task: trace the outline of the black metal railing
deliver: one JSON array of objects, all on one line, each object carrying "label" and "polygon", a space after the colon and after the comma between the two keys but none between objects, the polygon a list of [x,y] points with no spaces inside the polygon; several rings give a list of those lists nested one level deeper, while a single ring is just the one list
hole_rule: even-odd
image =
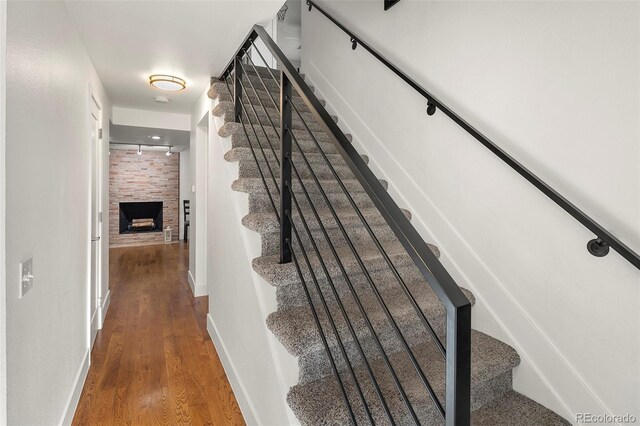
[{"label": "black metal railing", "polygon": [[433,115],[438,109],[529,182],[593,233],[596,237],[587,243],[587,249],[593,256],[602,257],[607,255],[610,247],[616,251],[636,268],[640,269],[640,255],[634,251],[606,229],[515,159],[439,100],[430,92],[389,61],[380,53],[347,28],[315,2],[311,0],[307,0],[308,10],[310,11],[314,8],[327,18],[348,36],[353,50],[359,46],[363,48],[427,100],[427,115]]},{"label": "black metal railing", "polygon": [[[226,83],[234,103],[234,119],[241,125],[273,211],[279,223],[279,258],[281,263],[293,262],[317,328],[332,371],[339,385],[351,422],[356,424],[359,415],[353,407],[362,407],[361,415],[373,424],[375,415],[370,408],[372,403],[381,407],[385,419],[392,425],[403,421],[398,416],[405,415],[421,425],[420,418],[388,353],[382,340],[378,335],[341,255],[340,248],[350,253],[367,285],[367,291],[377,302],[399,345],[432,402],[435,416],[443,419],[447,425],[468,425],[470,421],[471,319],[471,306],[470,302],[373,173],[283,53],[261,26],[255,25],[219,78]],[[391,274],[423,326],[425,335],[430,338],[445,360],[445,393],[439,397],[379,288],[320,180],[299,140],[303,134],[308,135],[328,170],[384,261],[385,269]],[[331,142],[417,268],[444,306],[446,318],[443,333],[438,333],[424,314],[410,288],[348,189],[343,178],[322,148],[317,131],[312,130],[303,113],[304,107]],[[375,352],[368,357],[353,325],[353,321],[337,288],[336,279],[329,270],[328,261],[334,262],[372,342]],[[406,408],[405,414],[393,411],[371,363],[371,355],[381,360],[387,374]],[[330,309],[328,298],[333,300],[346,327],[346,333],[355,347],[355,355],[349,355]],[[368,401],[355,372],[354,362],[359,360],[378,401]],[[256,53],[266,67],[271,83],[278,87],[279,100],[273,96],[248,50]],[[338,228],[340,242],[333,241],[318,212],[319,207],[325,208]],[[280,74],[278,78],[254,43],[258,37],[277,61]],[[333,353],[326,333],[321,324],[321,315],[326,318],[337,346],[337,354]],[[342,359],[359,405],[350,396],[339,368]],[[266,93],[278,117],[276,126],[259,92]],[[318,242],[306,218],[310,213],[315,219],[323,240]],[[321,195],[322,206],[310,196],[309,184]],[[327,260],[320,256],[319,243],[325,244],[329,251]],[[324,279],[329,288],[328,296],[324,294],[320,282]],[[294,130],[294,116],[303,127]],[[317,294],[320,310],[314,302],[313,294]],[[279,142],[279,153],[275,147],[274,140]],[[253,81],[263,86],[257,90]],[[294,192],[294,184],[301,189]]]}]

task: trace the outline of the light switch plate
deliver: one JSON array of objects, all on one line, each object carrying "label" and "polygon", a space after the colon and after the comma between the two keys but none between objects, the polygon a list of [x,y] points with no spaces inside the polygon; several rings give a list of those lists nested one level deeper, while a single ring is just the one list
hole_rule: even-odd
[{"label": "light switch plate", "polygon": [[33,257],[28,259],[20,264],[20,273],[19,294],[19,298],[21,298],[32,288],[34,283],[33,268]]}]

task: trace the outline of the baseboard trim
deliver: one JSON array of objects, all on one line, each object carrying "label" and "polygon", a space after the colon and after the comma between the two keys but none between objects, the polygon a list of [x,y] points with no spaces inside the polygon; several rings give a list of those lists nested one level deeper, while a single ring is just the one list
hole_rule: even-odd
[{"label": "baseboard trim", "polygon": [[249,395],[243,383],[238,374],[235,366],[213,321],[212,317],[208,313],[207,318],[207,330],[213,342],[225,372],[233,391],[244,418],[246,424],[251,425],[259,424],[255,409],[248,395]]},{"label": "baseboard trim", "polygon": [[188,271],[188,282],[194,296],[194,297],[207,296],[208,294],[208,290],[207,285],[206,283],[202,283],[196,284],[192,274],[191,271]]},{"label": "baseboard trim", "polygon": [[110,304],[110,290],[108,290],[105,297],[104,298],[102,305],[100,309],[100,321],[99,328],[102,329]]},{"label": "baseboard trim", "polygon": [[78,404],[85,381],[87,377],[90,363],[90,352],[89,348],[86,348],[79,368],[73,383],[73,386],[65,404],[65,408],[61,417],[59,424],[65,426],[71,424]]}]

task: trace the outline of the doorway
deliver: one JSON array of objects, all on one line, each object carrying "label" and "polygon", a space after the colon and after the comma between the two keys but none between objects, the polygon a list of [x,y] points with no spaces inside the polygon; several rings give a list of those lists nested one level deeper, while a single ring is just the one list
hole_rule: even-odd
[{"label": "doorway", "polygon": [[101,121],[101,108],[99,103],[93,95],[90,97],[90,112],[89,116],[90,126],[91,183],[91,215],[90,270],[89,303],[90,324],[89,347],[93,346],[97,332],[101,325],[100,310],[100,272],[101,246],[100,242],[101,234],[101,213],[100,209],[101,197],[101,134],[102,130]]}]

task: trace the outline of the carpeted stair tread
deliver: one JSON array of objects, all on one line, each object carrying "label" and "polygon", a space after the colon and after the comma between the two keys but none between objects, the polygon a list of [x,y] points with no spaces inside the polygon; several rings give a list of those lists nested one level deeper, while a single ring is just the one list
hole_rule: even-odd
[{"label": "carpeted stair tread", "polygon": [[[307,306],[299,306],[272,312],[267,319],[267,326],[279,339],[290,353],[296,356],[300,356],[306,353],[322,350],[322,343],[312,315],[311,309]],[[380,292],[387,307],[406,339],[413,344],[421,343],[431,338],[400,285],[396,285]],[[383,309],[372,289],[368,288],[355,291],[377,335],[389,345],[388,349],[400,349],[399,342]],[[423,280],[419,282],[408,283],[407,287],[431,325],[443,340],[444,332],[445,308],[426,282]],[[353,295],[349,292],[339,298],[358,336],[363,338],[371,335],[366,325]],[[352,339],[337,303],[332,296],[327,304],[343,342],[350,342]],[[330,330],[328,321],[325,316],[322,306],[316,296],[315,308],[321,313],[320,318],[323,330]],[[327,340],[331,346],[335,346],[335,335],[328,335]],[[312,294],[316,292],[313,282],[306,282]],[[475,300],[469,291],[465,291],[471,300]]]},{"label": "carpeted stair tread", "polygon": [[[260,233],[278,232],[280,226],[273,212],[261,212],[259,213],[250,213],[243,218],[242,223],[245,227]],[[344,227],[348,228],[362,225],[361,220],[353,209],[335,210],[336,215]],[[386,225],[386,222],[377,209],[363,209],[361,212],[369,225],[374,226]],[[331,211],[327,209],[322,209],[317,212],[322,224],[327,229],[333,229],[339,227]],[[313,230],[320,228],[320,225],[314,215],[310,212],[306,212],[305,217],[308,227]],[[294,214],[294,220],[298,229],[302,229],[302,224],[297,221],[301,220]],[[408,217],[410,217],[408,210],[403,210]]]},{"label": "carpeted stair tread", "polygon": [[[280,264],[277,256],[270,255],[268,256],[261,256],[253,260],[252,265],[254,270],[267,281],[276,286],[291,284],[299,280],[294,263]],[[372,244],[355,248],[369,273],[374,274],[377,270],[389,268],[381,252]],[[385,247],[387,255],[398,270],[414,269],[415,265],[400,243]],[[340,246],[336,251],[348,275],[363,273],[349,248]],[[339,276],[341,272],[330,250],[324,250],[319,253],[331,276]],[[318,256],[315,252],[308,250],[308,257],[316,276],[323,276]],[[301,254],[298,253],[300,263],[302,267],[304,280],[311,280],[311,274],[307,269]],[[431,251],[439,257],[438,247],[430,245]]]},{"label": "carpeted stair tread", "polygon": [[[249,147],[239,147],[233,148],[225,153],[224,157],[226,161],[232,162],[241,161],[254,161],[254,151],[260,161],[265,161],[265,155],[269,164],[277,166],[277,161],[280,161],[280,152],[274,149],[267,143],[262,142],[262,147],[254,146],[253,150]],[[342,165],[346,165],[343,158],[338,154],[324,154],[312,152],[304,152],[304,156],[309,163],[313,165],[325,165],[327,159],[333,166]],[[301,152],[293,152],[293,159],[299,169],[307,168]],[[368,164],[369,159],[365,154],[360,157]],[[264,149],[264,156],[261,149]]]},{"label": "carpeted stair tread", "polygon": [[511,426],[515,425],[526,426],[569,426],[571,423],[545,407],[517,392],[513,391],[509,391],[500,397],[477,410],[472,413],[471,424],[475,426]]},{"label": "carpeted stair tread", "polygon": [[[252,192],[266,192],[261,179],[257,178],[239,178],[234,181],[231,188],[236,191],[249,193]],[[320,183],[325,193],[342,193],[343,191],[339,184],[334,180],[321,180]],[[346,189],[351,193],[360,192],[364,192],[364,190],[357,180],[343,180]],[[305,179],[303,182],[308,192],[319,191],[312,179]],[[387,190],[388,186],[388,183],[381,179],[380,182]],[[294,191],[301,191],[300,186],[294,186]]]},{"label": "carpeted stair tread", "polygon": [[[471,351],[472,355],[471,383],[472,391],[472,408],[479,408],[491,399],[501,396],[510,390],[511,369],[519,364],[519,357],[511,347],[481,332],[473,331]],[[333,375],[323,379],[293,386],[287,397],[289,403],[303,425],[331,424],[348,424],[349,420],[337,382]],[[422,424],[444,424],[409,358],[403,351],[390,355],[390,360],[399,380]],[[380,359],[370,362],[374,375],[397,424],[414,424],[386,367]],[[444,404],[444,358],[431,344],[421,344],[413,348],[416,358],[439,399]],[[376,424],[388,424],[374,389],[364,367],[357,367],[356,375],[371,409]],[[363,424],[368,424],[349,374],[346,372],[341,375],[356,414],[356,419]]]},{"label": "carpeted stair tread", "polygon": [[[262,128],[279,129],[279,125],[278,110],[266,107],[266,110],[259,106],[249,106],[245,105],[243,119],[248,132],[255,132],[261,136]],[[311,132],[323,132],[323,128],[319,123],[315,121],[314,117],[307,113],[302,113],[302,118],[294,112],[292,115],[292,120],[291,125],[293,129],[307,131],[307,127]],[[211,112],[214,116],[223,118],[226,121],[233,121],[235,113],[235,108],[232,102],[223,101],[218,103]],[[334,121],[337,121],[337,117],[333,116]]]}]

